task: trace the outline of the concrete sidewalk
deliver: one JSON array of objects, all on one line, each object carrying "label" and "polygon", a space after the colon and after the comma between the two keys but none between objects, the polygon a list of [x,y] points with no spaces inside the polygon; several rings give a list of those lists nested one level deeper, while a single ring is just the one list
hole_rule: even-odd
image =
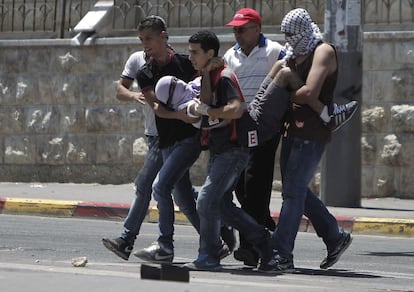
[{"label": "concrete sidewalk", "polygon": [[[115,185],[56,183],[0,183],[0,213],[7,214],[35,215],[65,217],[79,217],[122,220],[127,214],[129,207],[134,195],[133,184]],[[327,207],[337,219],[339,224],[352,233],[379,235],[405,236],[414,237],[414,200],[402,200],[395,198],[380,198],[376,199],[362,199],[361,208],[349,208]],[[270,207],[273,217],[277,223],[282,200],[279,192],[273,192]],[[155,222],[159,219],[155,200],[151,202],[146,219],[147,222]],[[299,231],[308,232],[314,232],[313,228],[308,219],[304,217]],[[176,213],[176,222],[183,224],[189,223],[177,208]]]}]

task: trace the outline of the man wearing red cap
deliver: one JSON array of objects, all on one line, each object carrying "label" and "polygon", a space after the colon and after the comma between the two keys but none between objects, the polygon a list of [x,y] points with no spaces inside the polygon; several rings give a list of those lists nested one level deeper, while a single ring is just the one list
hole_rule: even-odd
[{"label": "man wearing red cap", "polygon": [[[261,18],[257,11],[251,8],[244,8],[237,11],[231,21],[225,25],[232,26],[235,38],[237,43],[224,54],[224,59],[228,66],[236,73],[247,105],[253,100],[258,89],[276,61],[283,58],[285,54],[283,46],[276,42],[266,38],[261,31]],[[274,168],[276,150],[280,139],[280,134],[275,133],[274,137],[262,144],[250,149],[249,161],[245,171],[241,174],[236,191],[237,197],[243,209],[260,223],[273,231],[276,225],[270,215],[269,206],[271,196]],[[234,253],[234,257],[249,266],[257,266],[259,257],[256,251],[246,241],[242,235],[240,235],[240,247]]]}]

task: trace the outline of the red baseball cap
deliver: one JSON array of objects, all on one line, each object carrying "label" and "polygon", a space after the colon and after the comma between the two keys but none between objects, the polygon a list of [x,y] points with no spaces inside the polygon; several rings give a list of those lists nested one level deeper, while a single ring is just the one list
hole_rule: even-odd
[{"label": "red baseball cap", "polygon": [[257,11],[251,8],[244,8],[239,10],[234,14],[233,20],[226,24],[226,26],[242,26],[250,22],[261,24],[261,18]]}]

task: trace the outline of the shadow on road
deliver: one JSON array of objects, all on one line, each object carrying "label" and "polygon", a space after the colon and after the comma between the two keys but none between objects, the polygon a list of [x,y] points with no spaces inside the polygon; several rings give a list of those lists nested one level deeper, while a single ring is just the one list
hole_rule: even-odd
[{"label": "shadow on road", "polygon": [[296,272],[293,273],[296,274],[310,275],[325,276],[335,277],[354,278],[382,278],[382,276],[375,275],[357,272],[347,271],[349,270],[332,269],[324,270],[316,269],[296,268]]},{"label": "shadow on road", "polygon": [[[382,278],[382,276],[375,275],[358,272],[348,271],[349,270],[332,269],[324,270],[318,269],[296,268],[294,272],[290,272],[289,274],[305,275],[326,276],[332,277],[353,278],[367,279],[372,278]],[[234,266],[230,265],[223,265],[223,269],[221,272],[233,274],[238,275],[254,275],[267,276],[271,277],[278,276],[284,274],[283,272],[266,273],[260,272],[254,269],[250,268],[242,267],[235,268]]]}]

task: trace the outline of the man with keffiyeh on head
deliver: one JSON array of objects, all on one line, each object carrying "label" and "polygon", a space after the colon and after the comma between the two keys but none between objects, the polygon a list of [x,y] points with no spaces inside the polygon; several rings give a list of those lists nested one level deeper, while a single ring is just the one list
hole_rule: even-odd
[{"label": "man with keffiyeh on head", "polygon": [[350,246],[352,239],[351,235],[339,227],[335,218],[308,186],[315,173],[326,145],[330,141],[332,132],[323,122],[320,116],[309,106],[317,101],[321,101],[328,109],[333,110],[333,97],[338,75],[338,67],[336,51],[332,45],[325,43],[319,29],[305,9],[298,8],[291,11],[284,17],[281,26],[281,30],[285,35],[287,52],[286,57],[286,67],[299,76],[303,81],[303,85],[297,89],[289,92],[292,107],[288,112],[286,118],[287,127],[285,135],[282,139],[282,147],[280,157],[280,164],[283,187],[282,192],[283,201],[276,230],[273,234],[274,252],[273,258],[270,262],[261,264],[259,269],[266,272],[279,271],[290,271],[294,269],[293,256],[294,243],[303,214],[309,218],[318,236],[321,237],[327,248],[327,257],[320,263],[320,268],[327,269],[337,262],[342,254]]}]

